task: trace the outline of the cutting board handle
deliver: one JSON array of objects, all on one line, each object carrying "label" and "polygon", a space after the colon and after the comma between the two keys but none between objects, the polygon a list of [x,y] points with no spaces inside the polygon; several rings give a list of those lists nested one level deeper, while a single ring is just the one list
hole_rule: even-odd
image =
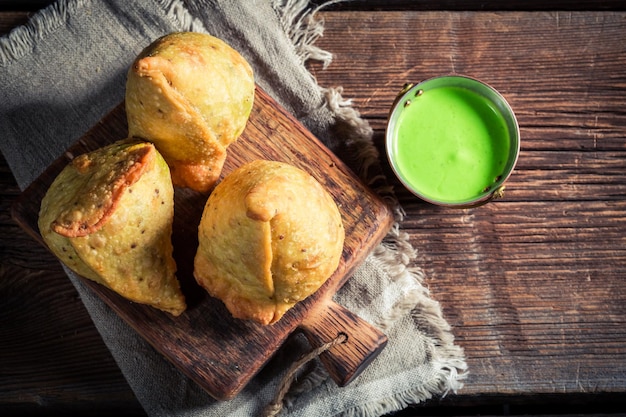
[{"label": "cutting board handle", "polygon": [[348,338],[342,343],[336,344],[321,354],[320,359],[334,381],[340,386],[345,386],[361,373],[378,355],[384,348],[387,343],[386,335],[342,306],[332,301],[320,302],[319,307],[305,318],[300,326],[312,347],[317,348],[335,339],[342,334]]}]

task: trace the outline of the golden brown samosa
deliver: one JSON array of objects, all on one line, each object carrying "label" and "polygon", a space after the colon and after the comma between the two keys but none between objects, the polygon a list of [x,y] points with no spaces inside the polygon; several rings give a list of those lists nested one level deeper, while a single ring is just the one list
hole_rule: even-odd
[{"label": "golden brown samosa", "polygon": [[262,324],[275,323],[294,305],[316,291],[336,270],[342,254],[345,233],[340,212],[331,195],[308,173],[287,163],[259,160],[244,165],[225,177],[215,188],[206,203],[199,228],[199,245],[195,259],[194,274],[197,282],[213,296],[222,300],[234,317],[254,320]]},{"label": "golden brown samosa", "polygon": [[226,148],[243,133],[253,105],[255,88],[253,73],[249,64],[237,51],[221,40],[207,34],[192,32],[181,32],[166,35],[156,40],[141,52],[129,69],[127,80],[125,104],[129,127],[129,135],[153,142],[170,166],[174,185],[191,188],[201,192],[208,192],[218,180],[226,157]]},{"label": "golden brown samosa", "polygon": [[186,309],[186,303],[175,274],[176,268],[171,240],[173,213],[173,188],[167,164],[151,143],[133,140],[123,140],[91,152],[78,156],[62,170],[52,183],[42,201],[38,221],[41,235],[52,252],[67,266],[80,275],[100,283],[132,301],[149,305],[178,316]]}]

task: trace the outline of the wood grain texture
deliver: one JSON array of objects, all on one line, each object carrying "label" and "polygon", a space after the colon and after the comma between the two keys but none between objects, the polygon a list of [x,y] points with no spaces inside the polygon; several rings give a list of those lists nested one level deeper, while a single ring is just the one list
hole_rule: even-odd
[{"label": "wood grain texture", "polygon": [[586,10],[626,10],[626,4],[620,0],[554,0],[550,1],[530,0],[512,0],[508,1],[492,0],[412,0],[375,0],[339,2],[334,4],[324,0],[312,0],[313,5],[326,5],[325,10],[358,11],[423,11],[436,10],[459,11],[519,11],[558,10],[563,11]]},{"label": "wood grain texture", "polygon": [[[319,303],[319,307],[307,315],[300,326],[312,346],[318,348],[340,336],[346,337],[344,341],[323,352],[320,356],[322,362],[335,382],[342,387],[348,384],[366,369],[369,364],[381,353],[388,341],[386,335],[379,330],[369,325],[362,319],[345,308],[331,300],[324,303]],[[338,335],[337,329],[342,329]]]},{"label": "wood grain texture", "polygon": [[450,73],[470,75],[492,84],[508,99],[520,122],[522,148],[516,170],[508,182],[504,199],[476,209],[458,211],[434,207],[416,200],[396,182],[397,194],[408,215],[402,226],[419,252],[416,263],[424,268],[433,297],[441,302],[459,344],[464,347],[471,372],[461,396],[569,393],[581,395],[624,392],[626,388],[626,121],[626,13],[563,13],[329,12],[324,14],[327,29],[317,45],[334,52],[334,62],[325,70],[311,66],[321,86],[344,86],[343,97],[353,99],[355,107],[370,121],[381,153],[387,112],[402,84]]},{"label": "wood grain texture", "polygon": [[[563,10],[567,11],[580,10],[626,10],[626,4],[620,0],[555,0],[548,2],[544,0],[512,0],[505,2],[497,0],[422,0],[418,1],[412,0],[360,0],[358,1],[345,1],[327,5],[324,10],[342,10],[346,11],[355,10],[380,11],[401,10],[460,10],[491,11],[498,10],[521,11],[554,10]],[[1,0],[0,5],[0,11],[26,10],[36,11],[51,4],[55,0]],[[311,0],[312,5],[323,5],[329,3],[328,0]]]},{"label": "wood grain texture", "polygon": [[[86,284],[158,351],[215,398],[222,400],[233,398],[262,367],[311,311],[329,313],[341,310],[331,308],[319,310],[316,304],[327,304],[334,293],[389,231],[393,221],[391,211],[384,201],[367,188],[346,165],[262,90],[257,89],[253,109],[245,130],[237,141],[228,147],[222,178],[245,163],[259,159],[283,161],[309,172],[333,197],[339,208],[346,233],[342,255],[338,268],[320,289],[287,312],[277,323],[267,326],[233,318],[220,301],[209,296],[197,284],[193,276],[193,265],[198,243],[198,225],[208,196],[188,189],[175,188],[173,233],[172,239],[177,267],[177,275],[189,307],[180,317],[174,317],[148,306],[129,302],[119,295],[92,281],[85,279]],[[126,114],[122,103],[97,124],[25,190],[13,207],[13,218],[39,242],[37,220],[41,201],[51,183],[70,160],[83,153],[97,149],[127,136]],[[343,345],[343,350],[330,350],[325,354],[333,356],[334,375],[341,384],[346,384],[369,358],[383,347],[379,342],[380,334],[364,321],[334,321],[326,319],[324,324],[337,324],[324,334],[307,332],[315,344],[320,345],[332,340],[342,331],[354,336]],[[365,336],[374,333],[379,337],[354,340],[361,333]],[[370,348],[367,344],[370,340],[376,343]],[[342,326],[361,326],[353,329]]]},{"label": "wood grain texture", "polygon": [[[0,412],[3,416],[48,415],[59,413],[66,415],[106,416],[123,411],[126,415],[141,416],[145,414],[94,326],[76,291],[54,257],[37,243],[10,218],[11,207],[20,192],[4,158],[0,156]],[[0,13],[0,34],[6,34],[13,28],[26,22],[31,12],[24,11],[23,3]],[[35,10],[43,5],[39,4],[26,10]]]},{"label": "wood grain texture", "polygon": [[[344,93],[374,128],[374,139],[381,150],[388,106],[403,83],[455,71],[478,77],[500,89],[521,119],[522,153],[516,170],[508,183],[504,199],[470,211],[441,210],[418,201],[398,185],[396,191],[407,213],[403,227],[418,250],[417,264],[425,270],[431,295],[439,301],[459,343],[465,350],[471,372],[462,391],[394,415],[502,415],[537,414],[574,415],[624,412],[626,387],[625,202],[626,14],[600,10],[623,10],[625,2],[581,1],[550,2],[531,0],[515,2],[411,2],[398,8],[457,9],[453,12],[384,12],[390,2],[346,2],[345,8],[364,6],[369,12],[336,11],[319,13],[326,20],[326,33],[316,44],[334,53],[334,61],[327,69],[311,66],[320,84],[327,87],[344,86]],[[0,330],[0,415],[109,415],[115,411],[141,415],[140,408],[99,338],[74,290],[53,259],[9,218],[9,208],[19,192],[5,162],[0,158],[0,260],[0,305],[3,309]],[[0,13],[0,34],[26,19],[26,13]],[[479,11],[494,5],[514,10],[554,10],[550,12],[464,12],[462,8]],[[40,271],[45,271],[46,290],[34,294],[32,289],[42,278]],[[72,344],[85,345],[85,350],[71,348]],[[99,363],[97,375],[93,372],[93,363]],[[60,309],[57,298],[66,300]]]},{"label": "wood grain texture", "polygon": [[141,416],[145,414],[94,326],[76,291],[57,261],[49,252],[37,243],[10,218],[11,206],[20,192],[4,160],[0,158],[0,368],[0,414],[4,416],[51,415],[53,409],[66,415],[107,416],[124,410],[129,415]]}]

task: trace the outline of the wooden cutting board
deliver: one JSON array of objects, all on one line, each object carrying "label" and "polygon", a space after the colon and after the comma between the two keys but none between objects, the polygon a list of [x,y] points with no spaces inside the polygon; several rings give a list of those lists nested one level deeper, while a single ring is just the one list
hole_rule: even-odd
[{"label": "wooden cutting board", "polygon": [[[347,341],[322,354],[322,361],[339,385],[345,385],[361,372],[386,344],[385,335],[331,300],[332,296],[388,232],[394,220],[390,208],[355,176],[352,171],[292,116],[262,90],[257,88],[254,107],[246,128],[240,138],[228,148],[228,155],[222,175],[226,175],[247,161],[264,159],[288,162],[310,173],[332,194],[340,209],[346,232],[345,244],[339,267],[331,278],[315,293],[295,306],[277,324],[266,326],[232,318],[221,301],[210,297],[193,279],[193,261],[197,246],[197,229],[207,196],[187,189],[175,188],[175,215],[172,238],[179,279],[189,308],[178,318],[150,307],[130,302],[106,288],[86,279],[85,283],[157,350],[216,399],[222,400],[234,397],[272,356],[290,334],[298,329],[303,330],[311,344],[316,347],[333,339],[342,333],[348,336]],[[24,191],[13,207],[12,216],[26,231],[43,244],[37,225],[40,202],[52,181],[72,158],[128,136],[124,105],[120,104],[76,143]]]}]

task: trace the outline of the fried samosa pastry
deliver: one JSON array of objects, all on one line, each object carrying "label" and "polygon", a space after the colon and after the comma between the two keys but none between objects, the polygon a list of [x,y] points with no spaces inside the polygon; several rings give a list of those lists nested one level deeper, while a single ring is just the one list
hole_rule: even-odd
[{"label": "fried samosa pastry", "polygon": [[232,315],[237,318],[250,319],[265,325],[276,322],[294,305],[316,291],[335,271],[341,258],[345,234],[340,213],[332,197],[317,180],[303,170],[282,162],[258,160],[244,165],[225,177],[216,187],[206,202],[199,228],[199,246],[195,257],[194,275],[198,283],[213,296],[222,300]]},{"label": "fried samosa pastry", "polygon": [[207,34],[191,32],[181,32],[167,35],[156,40],[140,53],[128,71],[125,103],[130,136],[152,141],[170,166],[174,185],[191,188],[201,192],[208,192],[218,180],[226,157],[226,148],[243,133],[253,105],[255,88],[253,73],[249,64],[237,51],[221,40]]},{"label": "fried samosa pastry", "polygon": [[186,308],[186,303],[175,274],[176,268],[171,240],[173,213],[173,188],[167,164],[151,143],[133,140],[124,140],[77,157],[65,167],[52,183],[42,201],[38,221],[40,232],[49,249],[68,267],[80,275],[104,285],[131,301],[150,305],[178,317]]}]

